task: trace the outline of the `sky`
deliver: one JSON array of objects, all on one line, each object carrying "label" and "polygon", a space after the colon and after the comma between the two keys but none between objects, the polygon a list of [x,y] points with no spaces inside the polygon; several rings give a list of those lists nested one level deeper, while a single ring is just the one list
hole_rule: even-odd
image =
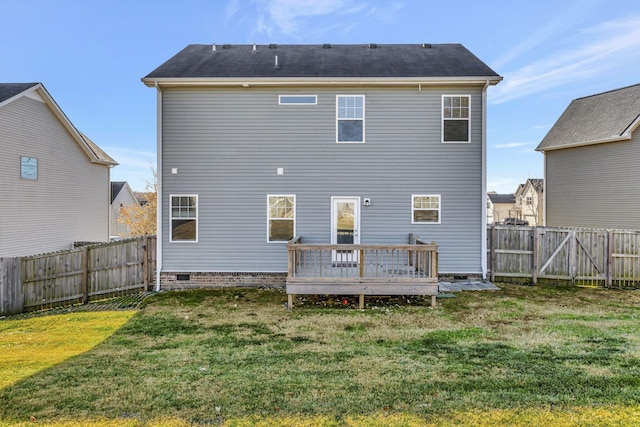
[{"label": "sky", "polygon": [[42,82],[72,123],[120,163],[111,172],[112,181],[127,181],[135,191],[143,191],[151,179],[156,160],[156,90],[143,85],[140,79],[189,44],[262,44],[461,43],[504,78],[501,83],[488,89],[487,142],[487,190],[510,194],[528,178],[543,178],[543,155],[534,149],[573,99],[640,83],[640,3],[636,0],[538,0],[534,2],[517,0],[496,0],[447,2],[426,0],[109,0],[1,0],[3,13],[0,25],[0,83]]}]

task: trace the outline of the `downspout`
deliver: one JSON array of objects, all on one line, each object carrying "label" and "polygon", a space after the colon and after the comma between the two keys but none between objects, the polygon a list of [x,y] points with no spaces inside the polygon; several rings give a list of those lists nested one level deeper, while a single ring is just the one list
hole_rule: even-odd
[{"label": "downspout", "polygon": [[482,185],[482,205],[481,242],[481,268],[483,281],[487,279],[487,209],[486,205],[487,191],[487,143],[486,139],[487,115],[486,111],[487,105],[486,93],[490,82],[486,79],[482,92]]},{"label": "downspout", "polygon": [[156,227],[156,278],[155,291],[160,291],[160,282],[162,267],[162,240],[162,205],[163,199],[162,194],[162,92],[156,80],[155,85],[157,92],[157,142],[156,187],[157,220]]}]

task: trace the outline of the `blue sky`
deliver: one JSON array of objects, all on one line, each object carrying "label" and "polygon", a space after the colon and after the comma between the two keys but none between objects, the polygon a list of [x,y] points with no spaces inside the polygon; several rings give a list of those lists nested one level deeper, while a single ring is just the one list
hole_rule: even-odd
[{"label": "blue sky", "polygon": [[640,3],[636,0],[539,0],[534,2],[492,0],[447,2],[422,0],[182,0],[178,1],[116,0],[22,0],[5,2],[0,33],[0,82],[42,82],[75,126],[91,138],[121,164],[112,170],[112,180],[127,180],[135,190],[143,190],[151,175],[150,165],[155,164],[156,130],[156,92],[142,84],[140,79],[190,43],[283,43],[461,43],[505,78],[488,92],[488,189],[509,194],[528,177],[543,177],[543,156],[533,150],[569,103],[576,98],[640,83]]}]

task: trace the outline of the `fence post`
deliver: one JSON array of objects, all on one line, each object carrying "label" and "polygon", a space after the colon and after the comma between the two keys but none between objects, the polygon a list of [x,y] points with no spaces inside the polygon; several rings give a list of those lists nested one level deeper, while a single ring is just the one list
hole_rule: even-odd
[{"label": "fence post", "polygon": [[537,226],[533,228],[532,243],[532,281],[533,285],[537,285],[538,271],[538,243],[539,237],[538,228]]},{"label": "fence post", "polygon": [[149,235],[145,235],[143,242],[143,253],[142,268],[144,288],[145,291],[148,291],[149,283]]},{"label": "fence post", "polygon": [[0,258],[0,315],[20,314],[23,310],[24,298],[22,287],[21,264],[23,259],[19,258]]},{"label": "fence post", "polygon": [[496,262],[496,238],[497,232],[494,224],[491,225],[490,242],[490,278],[491,282],[495,282]]},{"label": "fence post", "polygon": [[83,248],[82,257],[82,272],[83,294],[83,304],[87,304],[89,300],[89,276],[88,272],[89,268],[89,248],[86,244]]},{"label": "fence post", "polygon": [[612,230],[607,230],[607,248],[606,271],[606,287],[612,287],[613,271],[613,261],[614,235]]},{"label": "fence post", "polygon": [[572,284],[574,284],[577,273],[577,244],[576,229],[570,231],[569,250],[569,258],[570,256],[569,265],[569,276],[570,274]]}]

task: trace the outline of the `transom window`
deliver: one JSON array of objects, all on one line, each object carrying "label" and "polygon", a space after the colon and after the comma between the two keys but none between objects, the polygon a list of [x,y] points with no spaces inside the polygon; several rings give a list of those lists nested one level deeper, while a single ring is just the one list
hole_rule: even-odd
[{"label": "transom window", "polygon": [[198,195],[170,195],[170,241],[174,242],[183,241],[197,241],[198,231]]},{"label": "transom window", "polygon": [[442,100],[442,142],[470,142],[470,95],[443,95]]},{"label": "transom window", "polygon": [[295,222],[295,218],[296,200],[295,195],[267,195],[268,210],[267,214],[268,218],[268,242],[286,242],[294,238],[296,229]]},{"label": "transom window", "polygon": [[440,209],[441,205],[440,200],[440,195],[412,195],[412,223],[440,223]]},{"label": "transom window", "polygon": [[279,105],[317,105],[317,95],[279,95]]},{"label": "transom window", "polygon": [[337,100],[336,107],[337,127],[336,131],[337,135],[337,142],[356,143],[361,143],[365,141],[364,121],[365,115],[365,108],[364,95],[338,95]]}]

